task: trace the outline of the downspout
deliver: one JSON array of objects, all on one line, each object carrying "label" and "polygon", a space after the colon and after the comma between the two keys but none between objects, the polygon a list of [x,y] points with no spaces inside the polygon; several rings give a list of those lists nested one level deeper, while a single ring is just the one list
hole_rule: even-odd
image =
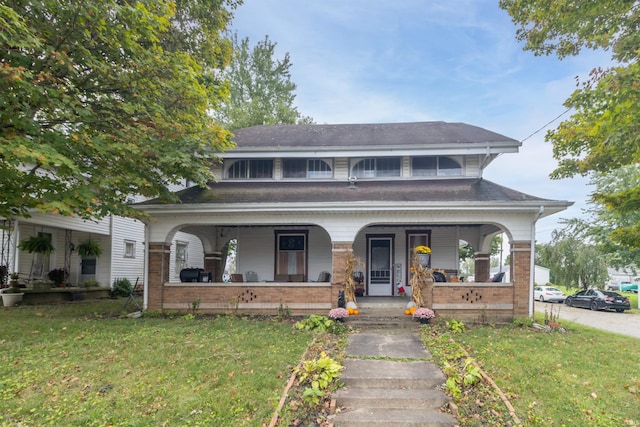
[{"label": "downspout", "polygon": [[143,310],[146,310],[148,306],[148,280],[149,258],[149,228],[148,224],[144,221],[144,257],[143,262],[144,266],[143,271]]},{"label": "downspout", "polygon": [[530,267],[530,278],[528,298],[529,300],[529,317],[533,318],[534,313],[533,300],[533,291],[535,268],[535,233],[536,229],[535,225],[537,221],[544,212],[544,207],[545,206],[541,205],[532,223],[531,230],[531,236]]}]

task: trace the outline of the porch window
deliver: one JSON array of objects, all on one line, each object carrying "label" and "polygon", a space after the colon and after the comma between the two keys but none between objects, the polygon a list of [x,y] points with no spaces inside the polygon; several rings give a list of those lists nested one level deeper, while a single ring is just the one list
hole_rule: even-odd
[{"label": "porch window", "polygon": [[307,249],[307,232],[294,232],[276,231],[276,262],[275,275],[303,275],[306,281]]},{"label": "porch window", "polygon": [[401,176],[401,159],[398,157],[391,157],[387,158],[371,158],[359,160],[354,166],[352,170],[352,175],[358,178],[392,177],[397,177]]},{"label": "porch window", "polygon": [[283,159],[283,178],[331,178],[333,175],[332,168],[328,162],[328,161],[320,159]]},{"label": "porch window", "polygon": [[461,176],[463,171],[460,162],[451,157],[421,156],[412,158],[412,176]]},{"label": "porch window", "polygon": [[273,160],[269,159],[250,159],[248,160],[237,160],[228,168],[227,177],[230,179],[266,179],[273,178]]},{"label": "porch window", "polygon": [[175,270],[175,274],[178,275],[182,269],[186,268],[187,266],[188,243],[184,242],[176,242],[176,249]]}]

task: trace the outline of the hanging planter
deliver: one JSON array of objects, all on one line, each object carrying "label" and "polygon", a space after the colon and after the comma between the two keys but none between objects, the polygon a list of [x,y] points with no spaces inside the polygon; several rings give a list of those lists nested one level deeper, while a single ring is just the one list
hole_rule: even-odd
[{"label": "hanging planter", "polygon": [[102,254],[102,250],[101,245],[97,242],[88,240],[83,242],[78,245],[77,250],[78,254],[83,258],[94,257],[98,257]]},{"label": "hanging planter", "polygon": [[30,253],[49,254],[55,251],[55,248],[52,243],[50,239],[47,235],[40,234],[36,236],[32,236],[21,241],[19,245],[19,249]]}]

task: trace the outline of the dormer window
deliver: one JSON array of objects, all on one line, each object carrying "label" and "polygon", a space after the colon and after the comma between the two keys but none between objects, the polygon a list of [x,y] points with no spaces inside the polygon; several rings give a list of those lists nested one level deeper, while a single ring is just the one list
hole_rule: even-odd
[{"label": "dormer window", "polygon": [[462,166],[457,160],[450,157],[424,156],[412,158],[412,176],[461,176],[463,172]]},{"label": "dormer window", "polygon": [[321,159],[282,159],[282,170],[283,178],[289,179],[294,178],[332,178],[333,172],[329,162]]},{"label": "dormer window", "polygon": [[351,175],[360,178],[394,177],[398,177],[401,176],[401,160],[398,156],[391,158],[369,158],[360,160],[353,166]]},{"label": "dormer window", "polygon": [[227,177],[230,179],[269,179],[273,178],[273,159],[250,159],[248,160],[237,160],[232,163],[227,172]]}]

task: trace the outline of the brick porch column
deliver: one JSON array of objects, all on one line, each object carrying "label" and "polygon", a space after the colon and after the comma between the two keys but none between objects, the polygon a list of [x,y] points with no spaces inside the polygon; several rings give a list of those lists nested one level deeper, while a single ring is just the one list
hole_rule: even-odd
[{"label": "brick porch column", "polygon": [[339,291],[344,290],[344,284],[346,280],[346,262],[348,255],[353,252],[352,242],[334,242],[332,245],[332,276],[331,281],[333,285],[332,288],[332,307],[337,307]]},{"label": "brick porch column", "polygon": [[148,283],[148,302],[147,309],[156,310],[162,310],[164,297],[163,293],[164,289],[164,284],[169,278],[170,250],[171,245],[163,242],[158,243],[149,243]]},{"label": "brick porch column", "polygon": [[204,254],[204,270],[211,273],[211,280],[214,282],[222,282],[222,275],[223,273],[221,263],[222,258],[221,256],[221,252],[217,251],[218,252],[210,252]]},{"label": "brick porch column", "polygon": [[475,272],[474,274],[475,278],[475,282],[485,282],[489,281],[490,277],[490,257],[488,253],[475,253]]},{"label": "brick porch column", "polygon": [[511,256],[510,269],[510,279],[514,287],[514,317],[518,317],[529,316],[529,304],[531,281],[531,241],[513,241],[510,247]]}]

